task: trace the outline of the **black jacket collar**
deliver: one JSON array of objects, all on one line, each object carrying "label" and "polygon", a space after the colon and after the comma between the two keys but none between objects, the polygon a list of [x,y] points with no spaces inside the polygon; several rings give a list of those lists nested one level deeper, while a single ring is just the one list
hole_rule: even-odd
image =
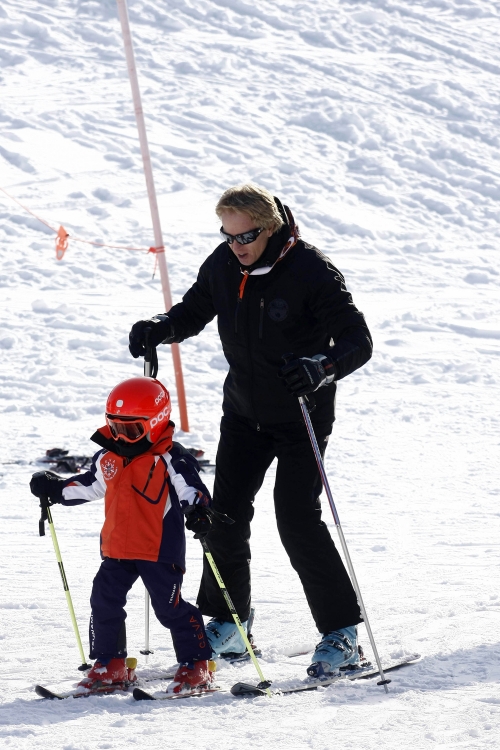
[{"label": "black jacket collar", "polygon": [[[107,426],[98,430],[89,438],[98,445],[106,450],[124,458],[134,458],[139,455],[145,453],[161,443],[166,436],[164,431],[157,442],[153,445],[146,436],[137,442],[132,444],[115,440],[108,434],[109,430]],[[168,425],[172,432],[175,427],[174,423],[170,421]]]}]

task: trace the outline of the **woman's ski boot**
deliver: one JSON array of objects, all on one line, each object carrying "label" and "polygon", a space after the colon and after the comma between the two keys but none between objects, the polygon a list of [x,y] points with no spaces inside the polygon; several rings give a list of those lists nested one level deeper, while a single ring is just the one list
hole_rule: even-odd
[{"label": "woman's ski boot", "polygon": [[316,647],[311,665],[307,668],[307,674],[311,677],[318,679],[326,679],[335,676],[341,668],[358,662],[359,658],[357,638],[357,629],[354,625],[324,634],[321,641]]}]

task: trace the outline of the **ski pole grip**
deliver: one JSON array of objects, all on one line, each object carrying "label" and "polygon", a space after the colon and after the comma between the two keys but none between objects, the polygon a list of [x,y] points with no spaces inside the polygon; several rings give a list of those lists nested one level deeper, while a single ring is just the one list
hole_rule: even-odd
[{"label": "ski pole grip", "polygon": [[158,371],[158,361],[156,348],[149,344],[149,338],[152,329],[149,327],[144,330],[144,338],[146,351],[144,357],[144,375],[148,377],[156,378]]},{"label": "ski pole grip", "polygon": [[152,364],[152,349],[149,343],[149,339],[151,331],[150,327],[144,329],[144,341],[145,345],[144,364],[144,375],[151,378]]},{"label": "ski pole grip", "polygon": [[[316,404],[312,394],[310,394],[298,398],[302,399],[307,408],[309,413],[310,413],[316,408]],[[296,356],[292,353],[287,353],[281,356],[287,366]]]},{"label": "ski pole grip", "polygon": [[144,361],[147,362],[151,362],[152,352],[151,348],[149,344],[149,339],[151,331],[151,327],[148,327],[144,329],[144,341],[146,352],[144,356]]},{"label": "ski pole grip", "polygon": [[48,515],[47,510],[49,506],[49,502],[47,497],[41,497],[40,500],[41,516],[39,522],[39,536],[45,536],[45,521],[48,520]]},{"label": "ski pole grip", "polygon": [[308,394],[308,395],[303,396],[305,403],[309,413],[311,413],[316,407],[316,403],[314,398],[312,394]]}]

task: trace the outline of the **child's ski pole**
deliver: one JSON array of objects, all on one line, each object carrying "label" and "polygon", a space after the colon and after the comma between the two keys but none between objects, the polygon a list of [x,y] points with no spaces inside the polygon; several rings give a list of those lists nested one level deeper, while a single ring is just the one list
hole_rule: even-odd
[{"label": "child's ski pole", "polygon": [[[149,334],[151,329],[145,329],[146,349],[146,353],[144,357],[144,375],[147,377],[156,377],[158,369],[158,362],[156,348],[148,346],[148,342]],[[154,653],[149,647],[150,617],[150,598],[148,590],[145,588],[145,648],[139,652],[145,656],[145,662],[148,663],[148,655]]]},{"label": "child's ski pole", "polygon": [[60,572],[73,627],[74,631],[76,637],[82,663],[78,668],[81,672],[90,669],[91,665],[86,663],[80,635],[67,580],[58,543],[51,512],[49,501],[47,497],[40,498],[41,516],[39,523],[39,536],[45,536],[45,521],[48,521],[53,544]]},{"label": "child's ski pole", "polygon": [[[270,698],[272,694],[269,688],[272,683],[265,680],[262,670],[247,636],[247,635],[228,592],[225,586],[215,562],[206,542],[203,536],[194,536],[199,538],[206,557],[208,561],[230,611],[236,625],[242,637],[248,652],[255,666],[261,681],[257,687],[265,689]],[[212,511],[215,515],[219,516],[223,515]]]},{"label": "child's ski pole", "polygon": [[150,598],[149,593],[147,589],[145,589],[145,646],[143,650],[140,650],[140,654],[145,655],[145,659],[146,665],[148,662],[148,655],[155,653],[149,647],[149,640],[150,602]]}]

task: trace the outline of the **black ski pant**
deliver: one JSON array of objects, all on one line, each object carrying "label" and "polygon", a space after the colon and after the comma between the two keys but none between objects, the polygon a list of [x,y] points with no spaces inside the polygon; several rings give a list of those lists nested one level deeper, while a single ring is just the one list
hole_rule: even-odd
[{"label": "black ski pant", "polygon": [[[214,509],[231,517],[236,523],[229,525],[216,521],[206,539],[241,621],[248,619],[251,599],[250,580],[250,526],[254,513],[254,499],[262,484],[267,470],[275,457],[278,461],[274,491],[275,510],[279,534],[292,565],[299,576],[315,623],[321,633],[357,624],[362,620],[356,596],[348,575],[326,525],[321,519],[321,505],[319,497],[322,490],[321,479],[305,424],[301,422],[258,427],[247,420],[226,414],[222,419],[213,496]],[[228,621],[232,618],[206,558],[197,602],[202,614]],[[332,428],[332,424],[313,420],[319,447],[323,455]]]},{"label": "black ski pant", "polygon": [[207,640],[201,613],[195,606],[183,600],[180,593],[184,573],[178,566],[168,563],[139,560],[119,560],[105,557],[94,579],[91,600],[92,611],[89,628],[90,658],[108,660],[114,657],[127,657],[126,642],[125,620],[127,616],[125,606],[128,592],[140,576],[151,597],[151,604],[156,616],[162,625],[170,629],[177,659],[180,663],[210,659],[212,650]]}]

